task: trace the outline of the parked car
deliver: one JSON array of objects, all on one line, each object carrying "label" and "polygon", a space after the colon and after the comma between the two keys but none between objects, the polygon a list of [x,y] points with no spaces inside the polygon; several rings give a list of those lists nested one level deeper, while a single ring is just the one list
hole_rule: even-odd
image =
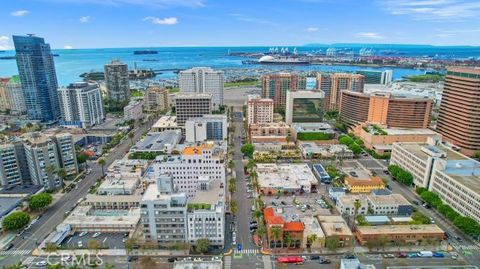
[{"label": "parked car", "polygon": [[7,251],[13,248],[15,246],[13,245],[15,244],[11,243],[9,244],[5,247],[4,248],[5,251]]},{"label": "parked car", "polygon": [[407,258],[407,254],[405,253],[400,253],[396,256],[399,258]]},{"label": "parked car", "polygon": [[440,252],[433,252],[433,257],[440,258],[444,258],[445,257],[444,253]]},{"label": "parked car", "polygon": [[322,259],[322,261],[321,259],[319,263],[322,264],[331,264],[331,260],[329,259]]},{"label": "parked car", "polygon": [[393,254],[384,254],[383,257],[386,258],[395,258],[395,255]]},{"label": "parked car", "polygon": [[320,260],[320,256],[316,255],[313,255],[309,257],[311,258],[309,259],[314,260]]},{"label": "parked car", "polygon": [[82,248],[83,246],[83,242],[82,241],[78,241],[78,245],[77,243],[78,247],[78,248]]},{"label": "parked car", "polygon": [[95,238],[101,235],[101,233],[99,232],[95,232],[92,237]]},{"label": "parked car", "polygon": [[82,237],[86,235],[87,234],[89,233],[87,232],[81,232],[79,235],[79,237]]},{"label": "parked car", "polygon": [[43,260],[41,261],[40,261],[36,263],[35,262],[35,266],[39,267],[43,267],[47,266],[47,261]]}]

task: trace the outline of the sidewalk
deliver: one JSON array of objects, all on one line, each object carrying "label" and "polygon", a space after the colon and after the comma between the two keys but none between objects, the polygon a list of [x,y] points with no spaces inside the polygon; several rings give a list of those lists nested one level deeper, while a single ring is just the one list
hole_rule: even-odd
[{"label": "sidewalk", "polygon": [[[73,256],[82,255],[88,255],[86,254],[94,255],[98,254],[100,256],[123,256],[127,255],[127,251],[124,249],[103,249],[95,250],[79,249],[71,250],[67,249],[63,250],[63,249],[52,252],[47,252],[41,249],[35,249],[31,255],[37,256],[60,255],[69,255]],[[129,255],[142,256],[182,256],[189,255],[188,249],[184,251],[170,250],[161,250],[155,249],[157,250],[134,250],[129,253]]]}]

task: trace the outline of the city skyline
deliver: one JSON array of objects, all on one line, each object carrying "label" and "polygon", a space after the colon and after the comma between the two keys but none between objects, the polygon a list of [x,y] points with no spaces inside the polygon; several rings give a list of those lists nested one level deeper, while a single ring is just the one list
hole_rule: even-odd
[{"label": "city skyline", "polygon": [[[1,11],[0,23],[7,26],[0,31],[0,50],[13,49],[11,35],[33,33],[48,39],[54,49],[67,48],[85,48],[191,46],[237,46],[288,45],[297,46],[314,43],[326,44],[339,43],[421,44],[442,45],[480,45],[480,36],[474,34],[480,31],[480,21],[474,19],[480,14],[480,3],[476,1],[452,0],[416,1],[408,0],[376,1],[287,0],[255,2],[251,1],[183,0],[179,1],[161,0],[148,1],[134,0],[85,1],[71,0],[23,0],[5,3]],[[223,37],[221,39],[211,40],[212,35]]]}]

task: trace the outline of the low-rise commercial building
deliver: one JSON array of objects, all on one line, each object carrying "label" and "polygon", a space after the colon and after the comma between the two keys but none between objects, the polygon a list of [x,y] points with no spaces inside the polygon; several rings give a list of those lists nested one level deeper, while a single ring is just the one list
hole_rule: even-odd
[{"label": "low-rise commercial building", "polygon": [[319,123],[313,122],[315,123],[295,123],[291,125],[291,132],[293,140],[297,141],[298,140],[329,140],[335,138],[335,132],[332,128],[330,124],[326,123]]},{"label": "low-rise commercial building", "polygon": [[336,203],[341,196],[346,195],[346,189],[343,187],[329,187],[328,192],[329,197]]},{"label": "low-rise commercial building", "polygon": [[228,134],[227,131],[227,115],[206,115],[196,118],[191,118],[186,121],[185,126],[185,136],[187,142],[203,142],[207,140],[225,140]]},{"label": "low-rise commercial building", "polygon": [[[317,218],[313,217],[308,217],[304,216],[301,220],[304,225],[304,231],[303,235],[304,235],[302,248],[303,247],[304,248],[319,249],[324,247],[325,245],[325,235]],[[315,235],[316,239],[312,241],[312,235]]]},{"label": "low-rise commercial building", "polygon": [[336,241],[338,247],[342,248],[349,247],[353,244],[354,236],[344,219],[340,216],[336,215],[330,216],[322,216],[318,215],[317,218],[320,224],[325,235],[326,246],[328,247],[328,240]]},{"label": "low-rise commercial building", "polygon": [[134,208],[139,208],[140,201],[142,196],[138,194],[128,195],[105,195],[91,194],[87,194],[86,199],[82,203],[83,205],[90,206],[95,210],[128,210]]},{"label": "low-rise commercial building", "polygon": [[338,198],[336,202],[336,206],[339,211],[342,215],[347,215],[351,216],[355,215],[355,204],[359,202],[360,206],[357,211],[357,215],[366,215],[368,212],[369,207],[367,197],[364,195],[343,195]]},{"label": "low-rise commercial building", "polygon": [[323,159],[334,158],[349,159],[354,157],[353,151],[349,149],[348,146],[340,144],[320,144],[313,142],[299,142],[298,145],[304,159]]},{"label": "low-rise commercial building", "polygon": [[356,231],[356,238],[361,245],[371,244],[374,245],[382,241],[386,242],[407,243],[417,243],[426,242],[430,243],[439,242],[445,239],[445,232],[435,224],[428,224],[426,225],[390,225],[368,226],[357,226]]},{"label": "low-rise commercial building", "polygon": [[366,196],[368,202],[368,206],[373,213],[379,215],[402,215],[409,216],[413,211],[413,206],[408,201],[405,197],[400,194],[380,195],[375,195],[371,194]]},{"label": "low-rise commercial building", "polygon": [[360,179],[356,178],[348,177],[344,180],[345,186],[351,193],[369,193],[374,190],[383,189],[385,188],[385,184],[381,178],[375,176],[375,177]]},{"label": "low-rise commercial building", "polygon": [[265,195],[275,195],[280,193],[287,194],[297,194],[315,192],[318,186],[318,182],[311,170],[307,164],[276,164],[272,163],[264,164],[258,163],[256,166],[256,171],[258,176],[259,192]]},{"label": "low-rise commercial building", "polygon": [[182,127],[178,126],[177,123],[177,117],[175,116],[162,116],[151,128],[151,132],[163,132],[169,130],[175,130],[182,129]]},{"label": "low-rise commercial building", "polygon": [[[285,221],[282,216],[275,214],[273,207],[267,207],[263,209],[263,213],[267,231],[267,237],[269,241],[269,248],[277,248],[288,247],[299,248],[302,246],[304,237],[305,226],[302,222],[298,221]],[[290,240],[290,245],[284,240],[287,233]],[[278,235],[273,232],[274,228],[280,231]]]},{"label": "low-rise commercial building", "polygon": [[284,123],[278,122],[280,123],[256,124],[249,124],[249,136],[252,143],[271,142],[280,142],[287,141],[290,134],[290,126]]},{"label": "low-rise commercial building", "polygon": [[177,130],[172,130],[160,132],[150,132],[133,146],[130,150],[132,152],[149,152],[163,154],[170,154],[176,147],[180,142],[182,138],[182,134],[180,129],[175,129]]},{"label": "low-rise commercial building", "polygon": [[426,143],[430,139],[440,139],[441,135],[429,129],[401,128],[383,128],[377,125],[358,125],[353,128],[353,133],[363,141],[366,148],[373,150],[378,154],[382,154],[391,152],[393,143],[398,142],[407,142]]},{"label": "low-rise commercial building", "polygon": [[71,229],[78,232],[103,232],[105,233],[120,232],[124,233],[133,231],[137,226],[140,219],[140,208],[134,208],[127,210],[98,210],[94,209],[90,206],[77,206],[66,218],[62,223],[66,225],[70,225]]}]

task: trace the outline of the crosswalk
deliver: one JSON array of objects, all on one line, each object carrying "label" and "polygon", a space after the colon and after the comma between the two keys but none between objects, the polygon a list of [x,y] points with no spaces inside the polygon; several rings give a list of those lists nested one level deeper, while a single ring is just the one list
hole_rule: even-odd
[{"label": "crosswalk", "polygon": [[28,255],[33,251],[31,250],[11,250],[7,251],[0,251],[0,256],[4,256],[21,255]]},{"label": "crosswalk", "polygon": [[32,263],[35,259],[35,257],[31,256],[30,256],[26,258],[22,261],[23,266],[24,265],[28,265]]},{"label": "crosswalk", "polygon": [[462,250],[480,250],[480,247],[476,245],[456,245],[456,248],[458,248]]},{"label": "crosswalk", "polygon": [[257,249],[244,249],[240,250],[234,250],[234,254],[253,254],[255,255],[259,253],[259,250]]},{"label": "crosswalk", "polygon": [[232,261],[231,256],[225,256],[224,259],[224,269],[231,269],[231,267]]},{"label": "crosswalk", "polygon": [[272,264],[270,255],[264,255],[263,254],[262,259],[264,265],[264,269],[272,269]]}]

